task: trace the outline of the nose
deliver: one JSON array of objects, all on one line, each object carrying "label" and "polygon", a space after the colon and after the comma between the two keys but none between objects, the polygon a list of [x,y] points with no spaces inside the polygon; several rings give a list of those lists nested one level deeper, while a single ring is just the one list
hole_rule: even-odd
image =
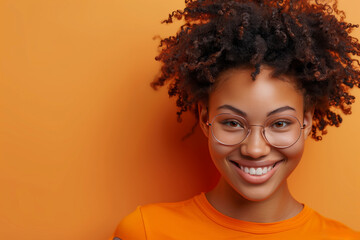
[{"label": "nose", "polygon": [[262,133],[263,129],[262,126],[254,125],[253,124],[250,130],[249,134],[246,139],[242,142],[240,146],[241,154],[251,159],[258,159],[263,157],[269,154],[271,150],[271,147],[269,143],[265,140]]}]

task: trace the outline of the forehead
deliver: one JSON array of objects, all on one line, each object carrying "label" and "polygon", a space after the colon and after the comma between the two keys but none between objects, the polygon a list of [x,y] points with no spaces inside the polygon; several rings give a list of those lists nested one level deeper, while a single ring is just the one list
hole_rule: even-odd
[{"label": "forehead", "polygon": [[296,88],[295,79],[291,76],[284,75],[278,76],[272,76],[273,70],[269,67],[262,67],[255,81],[251,77],[251,73],[255,70],[248,68],[239,68],[229,70],[220,75],[214,88],[209,97],[209,105],[210,111],[220,113],[217,108],[223,105],[230,105],[239,109],[240,109],[250,116],[262,117],[268,113],[280,107],[289,106],[295,109],[298,116],[301,116],[303,111],[303,94]]}]

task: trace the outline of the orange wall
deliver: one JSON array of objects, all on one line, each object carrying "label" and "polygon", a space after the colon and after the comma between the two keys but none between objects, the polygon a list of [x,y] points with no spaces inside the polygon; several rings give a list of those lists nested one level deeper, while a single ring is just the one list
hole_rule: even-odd
[{"label": "orange wall", "polygon": [[[184,7],[183,0],[127,0],[86,1],[82,0],[0,0],[0,139],[0,239],[54,240],[105,239],[111,235],[118,221],[138,205],[153,202],[182,200],[202,191],[209,190],[215,183],[217,174],[210,162],[205,140],[198,128],[192,137],[183,142],[179,139],[192,128],[193,120],[188,114],[181,125],[176,122],[174,100],[168,101],[166,89],[155,92],[149,86],[159,67],[155,60],[157,42],[151,39],[156,33],[164,36],[175,31],[174,27],[159,24],[171,10]],[[360,230],[360,161],[358,144],[360,140],[360,101],[353,109],[353,115],[345,119],[341,129],[332,129],[321,144],[309,140],[303,161],[289,181],[296,197],[325,215],[342,221],[356,230]],[[360,15],[356,12],[360,5],[358,1],[341,0],[341,7],[347,11],[349,20],[360,23]],[[360,100],[360,90],[355,93]],[[355,33],[360,37],[360,30]]]}]

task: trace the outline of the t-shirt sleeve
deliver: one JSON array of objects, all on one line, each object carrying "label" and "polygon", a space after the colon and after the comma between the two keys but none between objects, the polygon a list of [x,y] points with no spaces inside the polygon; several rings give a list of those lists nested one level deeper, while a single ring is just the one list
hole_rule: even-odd
[{"label": "t-shirt sleeve", "polygon": [[115,231],[113,236],[108,240],[146,240],[146,236],[144,224],[141,211],[141,207],[139,205],[136,210],[124,218],[118,225]]}]

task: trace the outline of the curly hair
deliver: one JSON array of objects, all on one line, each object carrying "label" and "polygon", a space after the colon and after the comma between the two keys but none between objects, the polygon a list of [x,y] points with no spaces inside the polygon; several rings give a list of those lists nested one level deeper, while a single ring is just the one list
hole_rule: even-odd
[{"label": "curly hair", "polygon": [[251,75],[254,81],[260,70],[260,65],[267,65],[274,69],[274,75],[289,74],[296,76],[296,85],[303,91],[305,102],[305,108],[311,106],[315,108],[314,112],[312,130],[312,137],[316,140],[321,140],[327,126],[339,126],[342,121],[341,113],[346,114],[351,114],[351,105],[356,98],[348,92],[354,85],[360,88],[359,73],[359,61],[354,58],[360,55],[360,45],[357,39],[350,35],[352,31],[359,26],[345,21],[345,13],[337,9],[337,1],[276,0],[185,0],[186,7],[182,10],[173,11],[163,23],[170,24],[176,19],[185,21],[176,34],[160,40],[159,53],[155,59],[161,62],[162,66],[159,75],[150,85],[155,89],[169,82],[168,93],[170,97],[177,97],[176,105],[180,109],[177,113],[179,122],[184,111],[193,110],[198,122],[197,109],[197,102],[207,100],[218,75],[228,69],[244,65],[249,65],[255,69]]}]

